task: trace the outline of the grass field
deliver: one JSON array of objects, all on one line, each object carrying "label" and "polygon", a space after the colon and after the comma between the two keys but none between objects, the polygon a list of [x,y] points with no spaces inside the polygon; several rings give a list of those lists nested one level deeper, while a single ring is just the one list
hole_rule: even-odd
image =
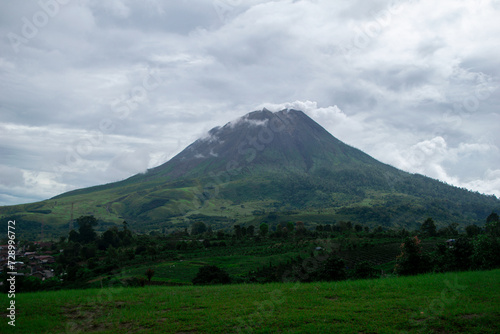
[{"label": "grass field", "polygon": [[[500,333],[500,270],[493,271],[435,274],[401,278],[393,277],[384,279],[322,283],[279,283],[262,285],[196,286],[175,287],[149,286],[142,288],[109,288],[16,294],[16,328],[9,326],[4,315],[0,328],[3,333],[210,333]],[[2,304],[7,305],[5,295]]]}]

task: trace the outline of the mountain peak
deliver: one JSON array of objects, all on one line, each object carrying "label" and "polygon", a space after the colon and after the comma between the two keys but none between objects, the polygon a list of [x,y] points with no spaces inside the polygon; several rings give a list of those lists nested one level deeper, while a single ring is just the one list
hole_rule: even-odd
[{"label": "mountain peak", "polygon": [[285,109],[275,112],[273,112],[265,108],[261,109],[263,110],[258,110],[250,112],[234,121],[230,122],[225,125],[232,125],[247,122],[251,125],[265,125],[267,121],[274,120],[278,123],[278,119],[281,120],[281,123],[289,125],[295,121],[297,116],[309,118],[302,111],[291,109]]},{"label": "mountain peak", "polygon": [[[301,209],[296,219],[301,220],[310,213],[311,220],[331,221],[337,219],[389,226],[405,225],[414,227],[415,222],[435,214],[443,221],[454,222],[459,218],[461,223],[477,222],[500,205],[498,200],[461,190],[421,176],[412,175],[377,161],[368,155],[340,141],[300,110],[288,109],[272,112],[264,108],[247,114],[223,126],[211,129],[206,136],[194,142],[169,161],[147,172],[113,184],[78,190],[57,196],[61,198],[74,195],[85,195],[90,204],[96,202],[94,192],[102,191],[115,197],[105,204],[99,203],[99,209],[116,210],[116,215],[142,223],[170,221],[185,224],[186,220],[201,215],[208,219],[214,215],[218,217],[211,221],[231,221],[226,215],[235,219],[266,221],[266,217],[259,218],[253,214],[255,209],[277,210],[283,219],[289,219],[290,210]],[[327,208],[322,218],[316,208]],[[437,205],[438,201],[448,210],[447,214]],[[218,216],[223,207],[227,209],[223,216]],[[65,202],[72,206],[74,199]]]},{"label": "mountain peak", "polygon": [[243,167],[248,171],[265,169],[286,171],[292,170],[306,173],[323,168],[330,169],[333,165],[346,164],[359,160],[365,163],[379,163],[367,155],[341,142],[303,112],[295,109],[285,109],[275,112],[264,108],[261,110],[253,111],[220,127],[213,127],[206,136],[197,140],[165,164],[150,170],[149,176],[158,175],[165,176],[174,179],[181,177],[203,177],[211,173],[217,173],[226,169],[228,164]]}]

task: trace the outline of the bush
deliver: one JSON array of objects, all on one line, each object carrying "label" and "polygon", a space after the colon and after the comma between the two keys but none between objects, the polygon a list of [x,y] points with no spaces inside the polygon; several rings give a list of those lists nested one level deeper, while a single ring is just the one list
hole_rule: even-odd
[{"label": "bush", "polygon": [[422,248],[420,244],[420,241],[417,236],[413,237],[407,237],[401,245],[401,253],[396,259],[396,265],[394,271],[396,274],[405,276],[408,275],[414,275],[430,271],[431,267],[430,257],[422,253]]},{"label": "bush", "polygon": [[21,292],[33,292],[37,291],[42,290],[42,280],[36,277],[32,276],[17,276],[16,279],[16,285],[20,287],[18,291]]},{"label": "bush", "polygon": [[319,268],[317,272],[312,275],[314,281],[338,281],[347,279],[347,273],[345,268],[345,264],[343,260],[332,254],[325,260],[325,261],[321,263]]},{"label": "bush", "polygon": [[479,235],[474,238],[473,243],[473,248],[472,263],[474,264],[475,268],[483,270],[487,269],[491,269],[500,267],[500,240],[490,235]]},{"label": "bush", "polygon": [[149,268],[148,268],[145,273],[146,276],[149,282],[151,282],[151,280],[154,274],[155,273],[153,269]]},{"label": "bush", "polygon": [[205,266],[200,268],[196,276],[192,281],[193,284],[198,285],[225,284],[229,284],[231,281],[228,273],[221,269],[216,266]]},{"label": "bush", "polygon": [[438,272],[457,271],[462,271],[471,269],[472,267],[473,245],[469,239],[465,238],[458,238],[450,246],[444,242],[436,245],[436,249],[433,254],[433,261],[434,271]]},{"label": "bush", "polygon": [[125,286],[134,287],[144,287],[146,282],[146,279],[142,277],[132,277],[124,280],[123,283]]},{"label": "bush", "polygon": [[356,263],[352,277],[356,279],[360,279],[377,278],[379,277],[379,273],[378,270],[373,267],[372,267],[370,263],[366,261]]},{"label": "bush", "polygon": [[453,245],[447,249],[449,254],[448,259],[448,263],[446,266],[447,271],[459,271],[468,270],[472,267],[473,245],[468,239],[464,238],[457,238]]}]

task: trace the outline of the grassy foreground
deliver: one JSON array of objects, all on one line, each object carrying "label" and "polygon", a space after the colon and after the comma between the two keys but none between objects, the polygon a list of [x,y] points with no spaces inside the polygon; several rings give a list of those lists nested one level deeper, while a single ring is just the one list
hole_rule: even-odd
[{"label": "grassy foreground", "polygon": [[16,294],[16,327],[9,327],[4,306],[8,305],[7,296],[2,296],[2,315],[1,333],[246,333],[500,333],[500,270],[478,272],[434,274],[411,277],[323,283],[279,283],[263,285],[195,286],[177,287],[111,288]]}]

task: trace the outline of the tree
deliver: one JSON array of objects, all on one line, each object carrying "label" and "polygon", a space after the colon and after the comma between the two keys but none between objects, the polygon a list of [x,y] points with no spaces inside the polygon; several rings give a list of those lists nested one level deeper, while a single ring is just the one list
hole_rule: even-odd
[{"label": "tree", "polygon": [[88,243],[92,242],[96,240],[97,235],[93,228],[95,226],[97,226],[97,219],[93,216],[82,216],[76,219],[79,226],[79,230],[80,240],[83,243]]},{"label": "tree", "polygon": [[72,229],[69,233],[68,240],[70,242],[80,242],[80,234],[76,231]]},{"label": "tree", "polygon": [[491,235],[495,237],[500,237],[500,218],[497,213],[493,212],[487,217],[486,222],[486,224],[485,229],[486,233]]},{"label": "tree", "polygon": [[214,234],[212,227],[213,226],[208,226],[206,233],[207,236],[212,237]]},{"label": "tree", "polygon": [[399,275],[414,275],[426,272],[430,269],[430,260],[428,256],[422,253],[421,242],[416,235],[415,237],[407,237],[401,245],[401,253],[396,259],[396,265],[394,269],[394,272]]},{"label": "tree", "polygon": [[268,224],[264,223],[263,222],[260,226],[259,231],[260,229],[260,235],[264,237],[267,235],[269,228]]},{"label": "tree", "polygon": [[500,222],[500,218],[496,212],[493,212],[487,217],[486,222],[487,224],[491,222]]},{"label": "tree", "polygon": [[297,223],[296,221],[295,228],[296,232],[298,235],[305,234],[306,230],[304,223],[302,221],[298,221]]},{"label": "tree", "polygon": [[399,232],[399,235],[403,238],[410,236],[410,232],[404,228]]},{"label": "tree", "polygon": [[458,223],[451,223],[446,227],[442,228],[437,231],[437,235],[445,237],[453,237],[458,235],[458,231],[457,229]]},{"label": "tree", "polygon": [[132,243],[133,239],[132,231],[128,229],[128,223],[125,221],[122,222],[123,230],[119,232],[118,231],[119,237],[121,240],[122,245],[130,245],[128,244]]},{"label": "tree", "polygon": [[315,280],[324,281],[334,281],[345,280],[347,277],[344,261],[333,254],[330,255],[325,261],[321,263],[317,272],[314,278]]},{"label": "tree", "polygon": [[192,281],[193,285],[198,285],[221,284],[229,284],[231,280],[227,272],[222,269],[212,265],[213,266],[205,266],[199,269],[198,273]]},{"label": "tree", "polygon": [[304,222],[300,221],[299,221],[295,223],[295,228],[297,231],[304,230],[307,228],[304,226]]},{"label": "tree", "polygon": [[205,233],[207,231],[207,227],[206,226],[203,222],[199,221],[201,222],[196,222],[192,224],[191,231],[191,235],[197,235]]},{"label": "tree", "polygon": [[96,245],[84,245],[80,251],[81,257],[86,260],[92,258],[96,256],[96,252],[97,250],[95,246]]},{"label": "tree", "polygon": [[118,250],[112,246],[109,246],[106,252],[106,256],[105,263],[109,266],[114,268],[119,266],[118,257]]},{"label": "tree", "polygon": [[152,268],[148,268],[145,273],[146,276],[148,280],[148,282],[151,282],[151,280],[155,272],[154,271]]},{"label": "tree", "polygon": [[356,263],[353,274],[354,278],[359,279],[375,278],[379,277],[379,275],[378,270],[377,270],[366,261],[361,261],[363,262]]},{"label": "tree", "polygon": [[446,247],[446,252],[445,263],[443,263],[443,266],[446,271],[457,271],[468,270],[472,267],[473,245],[468,238],[461,237],[455,240],[452,247]]},{"label": "tree", "polygon": [[101,238],[104,249],[106,249],[110,246],[112,246],[116,248],[120,246],[120,238],[118,233],[118,229],[116,227],[112,227],[114,228],[109,229],[103,233]]},{"label": "tree", "polygon": [[157,249],[154,245],[149,245],[151,246],[147,246],[147,254],[151,256],[151,261],[156,260],[156,255],[158,254],[158,250]]},{"label": "tree", "polygon": [[429,236],[429,237],[436,236],[437,232],[436,231],[436,226],[432,218],[427,218],[424,223],[423,222],[420,228],[420,229],[424,235]]},{"label": "tree", "polygon": [[470,225],[466,226],[465,230],[467,234],[467,236],[471,238],[475,236],[480,234],[482,230],[481,229],[481,228],[475,225]]},{"label": "tree", "polygon": [[486,234],[481,234],[476,236],[473,240],[473,250],[472,261],[475,267],[482,270],[496,268],[500,267],[500,257],[497,255],[500,254],[500,238],[496,238],[490,235]]},{"label": "tree", "polygon": [[247,227],[247,232],[246,234],[251,237],[253,237],[254,236],[255,228],[253,225],[251,225]]},{"label": "tree", "polygon": [[356,224],[354,227],[356,232],[358,232],[358,233],[363,231],[363,228],[360,224]]},{"label": "tree", "polygon": [[350,222],[340,221],[340,222],[336,224],[338,225],[340,232],[342,232],[343,233],[351,230],[352,228],[352,223]]},{"label": "tree", "polygon": [[235,235],[237,239],[240,239],[242,235],[241,226],[239,225],[235,225],[233,226]]}]

